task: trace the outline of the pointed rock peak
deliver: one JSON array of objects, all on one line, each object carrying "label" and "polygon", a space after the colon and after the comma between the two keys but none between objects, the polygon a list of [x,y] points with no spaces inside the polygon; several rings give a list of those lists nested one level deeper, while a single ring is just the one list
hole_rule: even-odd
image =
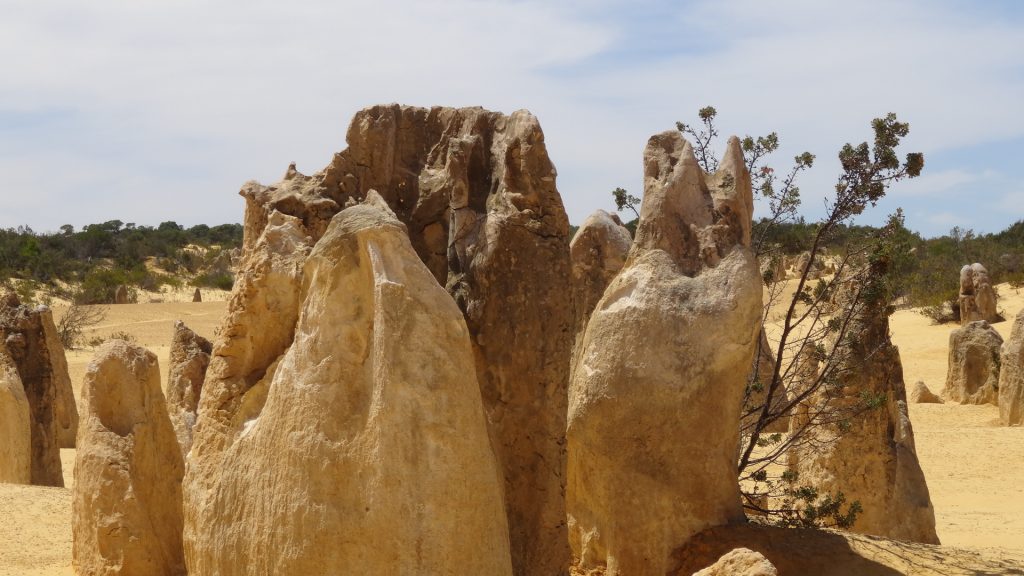
[{"label": "pointed rock peak", "polygon": [[644,152],[644,196],[631,259],[649,250],[658,249],[665,251],[689,274],[699,270],[701,243],[696,231],[713,224],[712,199],[705,182],[704,173],[697,162],[692,146],[676,131],[668,131],[651,137]]},{"label": "pointed rock peak", "polygon": [[729,139],[725,153],[717,171],[709,180],[708,184],[714,198],[716,221],[723,220],[735,233],[740,243],[746,246],[750,246],[751,226],[753,211],[753,198],[751,178],[746,165],[739,139],[734,136]]},{"label": "pointed rock peak", "polygon": [[391,208],[379,193],[374,189],[370,189],[367,194],[363,202],[363,205],[375,208],[383,212],[392,218],[397,220],[397,217]]},{"label": "pointed rock peak", "polygon": [[292,161],[289,165],[283,178],[286,181],[294,179],[299,174],[296,168],[296,163]]}]

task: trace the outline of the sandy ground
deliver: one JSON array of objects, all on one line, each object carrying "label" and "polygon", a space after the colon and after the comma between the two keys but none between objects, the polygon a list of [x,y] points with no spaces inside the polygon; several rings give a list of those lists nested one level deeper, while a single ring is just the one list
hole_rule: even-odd
[{"label": "sandy ground", "polygon": [[[1006,428],[998,426],[998,409],[992,406],[911,405],[911,413],[919,454],[935,507],[938,532],[943,544],[985,551],[998,556],[1024,553],[1024,427]],[[71,575],[70,490],[0,484],[0,576]],[[106,319],[85,337],[108,337],[115,332],[126,332],[157,354],[165,375],[174,320],[180,319],[206,338],[212,338],[227,305],[223,300],[199,303],[166,301],[161,303],[108,306]],[[895,313],[891,321],[894,340],[900,347],[908,386],[923,379],[936,394],[942,390],[946,375],[948,334],[955,326],[934,326],[928,319],[909,309]],[[93,351],[76,349],[67,355],[76,395]],[[1009,319],[1024,307],[1024,292],[1016,291],[1000,285],[1000,307]],[[74,450],[62,450],[66,485],[72,485]],[[1012,323],[1004,322],[995,326],[1006,337]],[[54,307],[58,317],[63,309]]]}]

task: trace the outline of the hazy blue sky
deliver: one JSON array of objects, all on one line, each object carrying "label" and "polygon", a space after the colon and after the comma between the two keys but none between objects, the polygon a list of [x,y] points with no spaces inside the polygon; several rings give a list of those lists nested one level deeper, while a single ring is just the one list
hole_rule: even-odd
[{"label": "hazy blue sky", "polygon": [[133,0],[0,0],[0,227],[28,224],[39,231],[114,219],[147,225],[171,219],[185,225],[240,221],[243,201],[235,194],[244,180],[276,181],[293,159],[306,174],[321,169],[344,144],[344,133],[352,113],[373,103],[394,102],[421,105],[478,105],[507,112],[526,107],[541,119],[571,221],[579,223],[594,209],[611,207],[610,189],[619,186],[641,193],[641,153],[648,136],[694,118],[699,106],[716,105],[723,133],[760,134],[776,129],[784,145],[775,162],[780,169],[800,150],[815,152],[820,160],[803,182],[806,212],[813,218],[838,174],[835,153],[844,142],[870,138],[869,119],[893,110],[913,128],[904,150],[926,153],[925,176],[897,186],[862,222],[877,222],[898,205],[905,209],[908,226],[929,235],[945,233],[954,225],[992,232],[1024,217],[1024,2],[920,1],[524,1],[448,0],[392,1]]}]

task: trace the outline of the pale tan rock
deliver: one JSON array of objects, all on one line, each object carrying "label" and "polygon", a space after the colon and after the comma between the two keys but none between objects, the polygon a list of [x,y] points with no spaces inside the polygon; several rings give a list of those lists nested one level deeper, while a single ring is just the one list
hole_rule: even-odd
[{"label": "pale tan rock", "polygon": [[31,457],[31,484],[60,487],[64,485],[60,456],[61,415],[70,416],[68,409],[75,407],[73,402],[68,403],[67,392],[70,387],[66,370],[61,375],[56,372],[46,334],[45,323],[52,320],[46,307],[33,308],[20,305],[14,296],[6,298],[0,313],[0,336],[16,366],[30,409],[32,459]]},{"label": "pale tan rock", "polygon": [[943,403],[942,399],[931,391],[923,381],[918,381],[915,384],[909,395],[909,401],[912,403]]},{"label": "pale tan rock", "polygon": [[[334,218],[306,261],[301,281],[299,314],[293,338],[282,358],[267,370],[263,404],[229,422],[220,476],[210,483],[209,502],[187,521],[186,544],[190,572],[196,574],[379,574],[512,574],[500,471],[490,445],[468,330],[460,310],[416,255],[402,225],[372,190],[366,203],[346,209]],[[206,412],[216,379],[207,379],[200,410]],[[202,431],[198,430],[189,473],[201,454]]]},{"label": "pale tan rock", "polygon": [[1011,426],[1024,425],[1024,309],[1017,314],[1012,328],[1010,338],[1004,342],[1001,348],[998,402],[1001,420],[1004,425]]},{"label": "pale tan rock", "polygon": [[575,299],[577,334],[582,330],[605,289],[624,264],[632,243],[632,237],[617,215],[599,210],[589,216],[580,227],[570,243],[573,287],[576,295]]},{"label": "pale tan rock", "polygon": [[990,404],[997,405],[999,393],[1000,348],[1004,342],[1000,334],[984,320],[977,320],[950,332],[947,378],[942,397],[946,400],[963,404]]},{"label": "pale tan rock", "polygon": [[[524,110],[507,115],[476,108],[416,108],[396,104],[370,107],[355,114],[347,133],[348,146],[324,169],[308,177],[290,165],[282,181],[269,187],[249,182],[241,192],[247,198],[244,258],[250,258],[273,212],[293,217],[311,246],[322,236],[332,216],[343,207],[360,203],[370,189],[376,189],[405,226],[417,255],[457,302],[469,327],[491,437],[503,473],[513,559],[517,576],[565,572],[570,556],[566,535],[564,493],[566,389],[574,334],[574,313],[567,217],[555,184],[556,172],[547,155],[543,132],[536,118]],[[282,352],[267,346],[221,378],[216,357],[211,364],[212,379],[232,382],[211,393],[227,408],[217,420],[228,420],[247,390],[262,390],[263,373]],[[270,331],[286,340],[288,321]],[[207,468],[213,473],[219,448],[213,447]],[[237,296],[236,310],[248,309],[247,296]],[[238,322],[227,321],[228,331],[241,329]],[[239,268],[243,276],[250,265],[244,261]],[[281,307],[287,321],[291,305]],[[201,408],[197,430],[204,428]]]},{"label": "pale tan rock", "polygon": [[[906,392],[900,355],[889,334],[888,307],[885,301],[862,300],[851,319],[847,335],[835,351],[839,364],[834,369],[836,383],[820,387],[809,399],[809,406],[825,406],[824,394],[829,394],[832,409],[842,410],[840,419],[834,416],[807,429],[805,440],[789,450],[789,468],[797,474],[797,485],[816,487],[821,495],[844,495],[848,502],[860,501],[862,509],[850,531],[907,541],[938,544],[934,513],[926,481],[918,459],[906,402]],[[876,277],[885,271],[881,269],[870,272]],[[807,415],[794,417],[799,423]]]},{"label": "pale tan rock", "polygon": [[766,285],[784,281],[787,277],[787,268],[784,256],[780,254],[774,254],[767,256],[760,257],[760,273]]},{"label": "pale tan rock", "polygon": [[709,567],[694,573],[693,576],[778,576],[778,572],[769,560],[759,553],[745,548],[736,548],[722,556],[717,562]]},{"label": "pale tan rock", "polygon": [[55,325],[51,310],[39,308],[40,320],[52,374],[52,381],[55,388],[55,398],[54,411],[58,427],[57,434],[57,441],[60,448],[74,448],[79,420],[76,402],[70,378],[66,355]]},{"label": "pale tan rock", "polygon": [[180,321],[175,321],[170,353],[169,372],[165,392],[165,396],[170,419],[183,455],[187,456],[192,446],[192,434],[195,424],[202,387],[212,351],[212,345],[209,341],[193,332]]},{"label": "pale tan rock", "polygon": [[182,512],[181,483],[184,465],[165,406],[156,356],[143,348],[113,339],[100,347],[88,367],[82,386],[82,420],[79,432],[72,500],[73,565],[79,575],[177,576],[186,574],[182,546]]},{"label": "pale tan rock", "polygon": [[29,404],[15,363],[8,353],[4,344],[0,341],[0,483],[29,484],[31,479],[31,429]]},{"label": "pale tan rock", "polygon": [[[569,476],[567,491],[570,539],[578,571],[604,570],[606,574],[665,574],[673,567],[672,551],[702,528],[743,519],[735,462],[746,370],[736,370],[752,364],[760,323],[762,289],[756,260],[746,243],[748,227],[738,220],[752,194],[741,162],[726,163],[717,174],[706,176],[697,164],[691,146],[675,130],[651,137],[644,154],[645,195],[635,241],[625,266],[609,286],[586,327],[571,384],[568,428]],[[728,158],[738,155],[739,141],[730,138]],[[712,197],[709,182],[716,185],[715,201]],[[715,208],[728,201],[728,212]],[[720,189],[727,182],[737,189]]]},{"label": "pale tan rock", "polygon": [[960,320],[962,325],[981,320],[991,323],[1001,319],[997,310],[997,298],[986,269],[980,262],[962,267],[960,274]]},{"label": "pale tan rock", "polygon": [[123,285],[119,285],[115,291],[114,300],[113,304],[126,304],[130,303],[130,298],[127,286]]}]

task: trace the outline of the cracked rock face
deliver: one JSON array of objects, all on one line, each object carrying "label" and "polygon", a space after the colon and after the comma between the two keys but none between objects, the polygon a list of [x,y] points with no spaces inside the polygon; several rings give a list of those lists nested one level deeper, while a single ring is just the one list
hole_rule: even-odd
[{"label": "cracked rock face", "polygon": [[1004,342],[1001,348],[1001,360],[999,380],[999,395],[998,400],[1001,421],[1004,425],[1011,426],[1024,425],[1024,310],[1017,315],[1012,328],[1010,338]]},{"label": "cracked rock face", "polygon": [[21,305],[10,295],[0,307],[0,335],[17,370],[30,408],[31,436],[31,484],[64,487],[60,456],[60,447],[73,447],[78,426],[78,415],[63,349],[56,334],[51,311],[44,306],[33,308]]},{"label": "cracked rock face", "polygon": [[86,372],[82,388],[83,415],[76,457],[72,506],[73,562],[78,574],[181,576],[186,574],[182,544],[182,497],[181,486],[184,464],[167,411],[160,385],[159,367],[156,356],[143,348],[118,340],[111,340],[98,349]]},{"label": "cracked rock face", "polygon": [[195,423],[204,379],[209,364],[212,345],[209,341],[195,333],[180,321],[176,321],[170,352],[170,364],[165,393],[169,415],[183,455],[187,456],[192,446],[192,433]]},{"label": "cracked rock face", "polygon": [[607,574],[666,574],[673,566],[672,552],[700,529],[744,518],[736,478],[736,453],[747,366],[753,365],[763,298],[758,264],[749,247],[751,191],[738,140],[732,138],[720,170],[706,175],[698,165],[691,146],[675,130],[651,137],[644,154],[645,193],[636,237],[626,263],[597,304],[583,334],[570,385],[568,428],[568,504],[570,540],[578,571],[603,570]]},{"label": "cracked rock face", "polygon": [[990,404],[997,405],[999,397],[1000,351],[1003,340],[999,333],[983,319],[966,324],[950,333],[947,379],[942,395],[944,399],[962,404]]},{"label": "cracked rock face", "polygon": [[864,300],[858,303],[849,324],[848,337],[836,345],[839,364],[835,370],[836,380],[830,389],[818,388],[795,418],[808,418],[807,406],[822,406],[828,393],[831,405],[849,415],[838,421],[825,421],[805,432],[806,440],[789,451],[789,468],[798,474],[799,484],[816,487],[821,495],[843,493],[848,502],[860,501],[863,510],[849,530],[903,541],[938,544],[934,512],[927,484],[917,456],[913,432],[907,408],[907,396],[899,350],[891,341],[887,302]]},{"label": "cracked rock face", "polygon": [[962,326],[980,320],[991,323],[1000,320],[997,309],[997,298],[986,268],[980,262],[963,266],[960,272],[960,319]]},{"label": "cracked rock face", "polygon": [[[342,574],[354,569],[367,574],[512,574],[500,471],[488,438],[468,328],[458,307],[416,255],[403,227],[377,193],[371,191],[366,202],[346,209],[334,217],[302,265],[296,297],[297,319],[284,352],[240,401],[219,457],[220,472],[208,485],[196,511],[186,505],[189,571],[204,574]],[[199,429],[189,466],[204,466],[204,431]],[[211,378],[201,399],[201,412],[210,409],[211,387],[223,385]],[[220,374],[220,344],[210,369],[214,379]],[[242,274],[243,287],[251,276]]]},{"label": "cracked rock face", "polygon": [[[293,341],[299,314],[305,261],[342,207],[360,204],[374,189],[404,226],[415,254],[458,305],[468,329],[487,427],[501,473],[515,574],[551,574],[564,572],[569,563],[564,504],[564,444],[566,393],[574,321],[570,280],[568,222],[555,186],[555,175],[537,119],[524,110],[507,116],[477,108],[420,108],[390,105],[370,107],[356,114],[348,130],[348,146],[323,170],[307,177],[291,165],[280,183],[268,186],[248,182],[240,193],[247,199],[244,250],[228,315],[215,346],[198,414],[186,493],[195,499],[196,523],[214,506],[208,495],[217,482],[222,460],[235,443],[244,423],[261,414],[277,366]],[[186,517],[186,539],[192,525]]]}]

